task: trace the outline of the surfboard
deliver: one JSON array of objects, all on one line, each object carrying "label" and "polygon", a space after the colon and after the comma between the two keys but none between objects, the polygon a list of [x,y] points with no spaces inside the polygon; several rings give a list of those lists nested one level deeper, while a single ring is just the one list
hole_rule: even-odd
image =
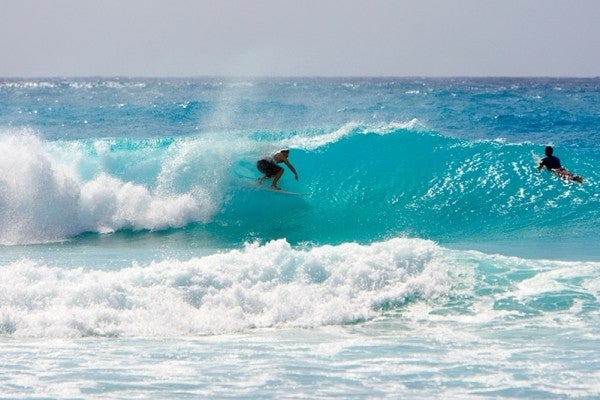
[{"label": "surfboard", "polygon": [[583,179],[579,176],[563,168],[564,169],[555,169],[551,170],[552,172],[561,178],[565,180],[575,181],[581,183],[583,183]]},{"label": "surfboard", "polygon": [[281,189],[281,190],[274,189],[269,186],[264,186],[258,183],[258,178],[239,173],[237,174],[244,186],[248,186],[255,189],[267,191],[271,192],[285,195],[302,196],[308,195],[308,193],[290,191]]},{"label": "surfboard", "polygon": [[[552,173],[565,180],[579,182],[579,183],[583,183],[583,179],[579,176],[564,168],[561,169],[553,169],[549,171],[552,172]],[[537,165],[538,164],[539,164],[541,160],[540,156],[539,156],[532,152],[532,155]]]},{"label": "surfboard", "polygon": [[269,187],[262,186],[260,185],[256,185],[257,188],[263,190],[275,193],[287,195],[303,196],[309,194],[307,193],[302,193],[289,191],[281,189],[281,190],[274,189],[269,186]]}]

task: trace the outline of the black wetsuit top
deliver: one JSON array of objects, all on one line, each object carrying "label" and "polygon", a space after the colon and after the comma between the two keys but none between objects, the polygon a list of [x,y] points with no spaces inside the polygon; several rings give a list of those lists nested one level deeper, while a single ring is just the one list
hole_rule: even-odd
[{"label": "black wetsuit top", "polygon": [[561,169],[562,167],[559,158],[558,158],[554,156],[548,156],[544,158],[543,158],[541,162],[542,165],[549,169]]}]

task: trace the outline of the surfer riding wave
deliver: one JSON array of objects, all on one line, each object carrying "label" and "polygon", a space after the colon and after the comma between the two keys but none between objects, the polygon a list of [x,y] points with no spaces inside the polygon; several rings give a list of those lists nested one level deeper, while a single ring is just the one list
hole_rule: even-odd
[{"label": "surfer riding wave", "polygon": [[276,153],[272,156],[263,158],[257,162],[257,168],[263,175],[258,181],[260,185],[264,180],[273,179],[271,187],[276,190],[282,190],[277,184],[284,172],[283,168],[276,164],[285,163],[294,175],[297,181],[299,177],[294,167],[288,160],[289,154],[289,149],[284,149]]}]

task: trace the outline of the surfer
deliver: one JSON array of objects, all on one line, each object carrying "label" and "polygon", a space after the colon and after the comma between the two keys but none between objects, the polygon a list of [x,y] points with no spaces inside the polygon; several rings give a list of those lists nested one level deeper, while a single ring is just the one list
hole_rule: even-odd
[{"label": "surfer", "polygon": [[581,177],[574,174],[562,167],[561,163],[559,158],[553,155],[553,147],[547,146],[545,149],[545,153],[546,157],[542,159],[538,166],[538,171],[544,167],[553,172],[563,179],[567,179],[583,183],[583,179]]},{"label": "surfer", "polygon": [[289,149],[284,149],[276,153],[272,156],[263,158],[257,162],[257,169],[265,175],[258,180],[260,185],[265,179],[273,179],[271,187],[276,190],[282,190],[277,185],[277,184],[284,172],[283,168],[276,164],[285,163],[294,175],[296,180],[298,180],[298,175],[295,169],[288,159],[289,153]]}]

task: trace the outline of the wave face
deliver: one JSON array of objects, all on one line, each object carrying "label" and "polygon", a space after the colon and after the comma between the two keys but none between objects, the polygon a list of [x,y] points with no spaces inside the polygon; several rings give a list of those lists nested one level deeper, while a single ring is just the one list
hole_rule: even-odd
[{"label": "wave face", "polygon": [[[156,231],[187,227],[197,232],[208,231],[222,242],[231,244],[255,239],[270,240],[284,237],[291,242],[335,243],[378,240],[399,235],[406,235],[441,241],[475,241],[483,237],[496,239],[541,237],[598,235],[599,206],[597,165],[600,161],[596,152],[585,148],[572,150],[562,163],[586,178],[583,185],[564,181],[545,171],[536,171],[540,146],[527,143],[516,144],[498,140],[471,140],[446,137],[425,128],[416,121],[374,126],[349,123],[331,131],[323,130],[304,135],[288,132],[241,132],[147,139],[93,139],[47,141],[26,130],[6,132],[0,136],[0,243],[7,245],[63,240],[86,232],[103,233],[125,230]],[[305,196],[286,196],[258,189],[253,180],[260,176],[254,164],[261,155],[276,151],[278,145],[292,148],[290,159],[300,173],[300,180],[296,182],[289,170],[281,180],[281,186]]]}]

